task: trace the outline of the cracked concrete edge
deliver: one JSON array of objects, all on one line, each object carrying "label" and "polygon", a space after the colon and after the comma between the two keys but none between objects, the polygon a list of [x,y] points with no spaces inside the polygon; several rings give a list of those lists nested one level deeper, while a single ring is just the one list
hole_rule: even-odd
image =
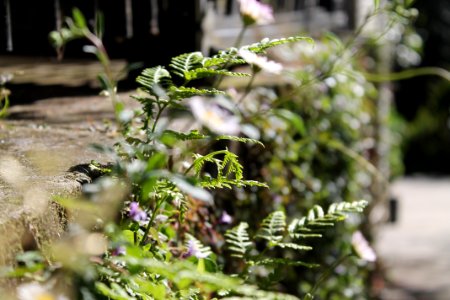
[{"label": "cracked concrete edge", "polygon": [[36,212],[34,208],[23,205],[23,194],[10,192],[8,195],[3,195],[3,206],[4,218],[0,218],[0,243],[2,250],[0,256],[0,266],[14,265],[16,255],[26,249],[37,247],[37,248],[56,239],[62,235],[65,229],[65,221],[64,210],[62,206],[52,199],[56,196],[75,198],[81,196],[83,184],[90,183],[98,176],[98,174],[90,172],[88,168],[79,168],[75,166],[70,170],[58,176],[49,176],[44,181],[41,177],[41,190],[48,193],[49,200],[48,205],[42,212]]}]

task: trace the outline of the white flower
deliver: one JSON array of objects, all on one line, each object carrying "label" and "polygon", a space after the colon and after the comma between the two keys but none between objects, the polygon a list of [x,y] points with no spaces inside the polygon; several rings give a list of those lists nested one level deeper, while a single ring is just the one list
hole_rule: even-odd
[{"label": "white flower", "polygon": [[368,242],[360,231],[355,231],[352,236],[352,244],[355,251],[358,255],[361,258],[369,262],[373,262],[376,261],[377,257],[375,252],[369,244]]},{"label": "white flower", "polygon": [[240,49],[238,53],[246,62],[252,65],[254,65],[265,71],[276,74],[280,74],[283,68],[282,65],[276,62],[267,60],[267,57],[262,56],[258,56],[258,55],[252,52],[245,49]]},{"label": "white flower", "polygon": [[17,287],[17,299],[20,300],[68,300],[67,296],[62,295],[58,295],[53,293],[48,286],[39,284],[40,283],[32,282],[30,283],[22,284]]},{"label": "white flower", "polygon": [[237,117],[227,113],[219,105],[214,103],[211,101],[206,101],[201,97],[197,96],[190,99],[189,102],[192,112],[194,116],[198,122],[205,126],[213,132],[217,134],[233,135],[237,135],[240,131],[239,120]]},{"label": "white flower", "polygon": [[243,21],[245,25],[250,25],[254,24],[263,25],[271,23],[274,21],[273,12],[271,6],[262,3],[255,0],[238,0],[240,4],[240,12]]}]

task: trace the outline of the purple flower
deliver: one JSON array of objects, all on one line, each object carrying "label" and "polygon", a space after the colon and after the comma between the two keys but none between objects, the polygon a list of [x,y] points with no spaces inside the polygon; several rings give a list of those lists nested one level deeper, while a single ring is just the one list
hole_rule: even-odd
[{"label": "purple flower", "polygon": [[147,213],[139,207],[139,203],[135,202],[131,202],[129,208],[129,217],[133,220],[137,222],[141,221],[145,221],[147,218]]},{"label": "purple flower", "polygon": [[111,251],[111,255],[113,256],[117,256],[124,255],[126,254],[126,250],[125,247],[121,246],[119,246],[115,248]]},{"label": "purple flower", "polygon": [[232,216],[231,216],[225,211],[223,211],[223,212],[219,219],[219,223],[224,224],[231,224],[233,220]]}]

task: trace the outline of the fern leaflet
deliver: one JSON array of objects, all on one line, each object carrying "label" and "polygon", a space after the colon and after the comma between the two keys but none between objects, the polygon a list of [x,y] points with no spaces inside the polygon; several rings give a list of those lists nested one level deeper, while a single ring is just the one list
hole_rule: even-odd
[{"label": "fern leaflet", "polygon": [[162,66],[156,66],[158,67],[148,68],[142,71],[141,75],[137,77],[136,81],[144,87],[146,92],[155,96],[156,97],[160,96],[158,92],[155,88],[159,86],[164,87],[168,87],[172,85],[170,73]]},{"label": "fern leaflet", "polygon": [[188,254],[191,255],[196,256],[199,258],[203,258],[208,256],[212,254],[212,252],[209,246],[204,245],[197,239],[192,235],[188,233],[186,233],[187,240],[186,241],[186,246],[188,250]]},{"label": "fern leaflet", "polygon": [[210,58],[205,58],[203,61],[203,66],[206,67],[217,67],[215,66],[221,67],[226,65],[227,66],[231,66],[241,64],[245,64],[246,62],[245,60],[238,58],[234,57],[236,56],[236,50],[233,54],[224,52],[220,54],[214,56]]},{"label": "fern leaflet", "polygon": [[214,138],[217,140],[230,140],[245,143],[255,143],[260,145],[264,147],[264,144],[261,142],[255,139],[239,137],[239,136],[221,135]]},{"label": "fern leaflet", "polygon": [[249,77],[252,75],[247,73],[241,72],[234,72],[222,69],[218,69],[202,68],[198,68],[185,73],[185,76],[187,80],[191,80],[209,77],[219,75],[221,75],[239,77]]},{"label": "fern leaflet", "polygon": [[288,229],[289,234],[292,238],[296,238],[321,237],[321,235],[316,231],[322,228],[332,226],[337,222],[344,220],[346,217],[345,212],[362,212],[365,206],[367,206],[368,202],[364,200],[360,200],[362,201],[335,203],[330,206],[326,215],[320,206],[316,205],[308,211],[307,216],[299,219],[295,219],[289,224]]},{"label": "fern leaflet", "polygon": [[232,252],[231,256],[239,258],[244,258],[244,257],[252,243],[250,240],[247,230],[248,228],[248,224],[242,221],[239,225],[233,228],[226,231],[225,236],[225,240],[228,245],[228,249]]},{"label": "fern leaflet", "polygon": [[173,58],[171,61],[170,66],[173,70],[173,73],[189,81],[192,78],[189,78],[189,71],[202,67],[201,63],[203,59],[203,56],[201,52],[193,52],[191,53],[186,53]]},{"label": "fern leaflet", "polygon": [[256,53],[260,53],[264,52],[268,49],[277,46],[289,43],[300,41],[303,40],[313,45],[314,41],[311,37],[294,36],[294,37],[275,39],[269,40],[271,39],[266,38],[257,43],[252,44],[248,46],[242,47],[252,52]]},{"label": "fern leaflet", "polygon": [[303,266],[309,268],[315,268],[320,266],[321,265],[310,263],[306,263],[301,261],[288,259],[284,258],[264,258],[266,259],[262,259],[255,262],[256,265],[280,265],[299,266]]},{"label": "fern leaflet", "polygon": [[172,86],[169,88],[169,92],[172,100],[180,100],[194,96],[199,95],[199,96],[212,95],[223,95],[226,93],[220,90],[211,88],[207,89],[200,89],[192,87],[176,86]]},{"label": "fern leaflet", "polygon": [[268,215],[263,221],[261,225],[260,232],[255,236],[264,239],[268,241],[270,246],[274,246],[281,242],[286,225],[286,217],[283,211],[276,211]]}]

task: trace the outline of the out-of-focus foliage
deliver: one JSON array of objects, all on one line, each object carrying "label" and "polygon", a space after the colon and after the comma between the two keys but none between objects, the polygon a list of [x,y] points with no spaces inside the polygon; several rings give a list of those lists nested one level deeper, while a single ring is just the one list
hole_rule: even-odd
[{"label": "out-of-focus foliage", "polygon": [[[448,174],[450,170],[450,152],[449,106],[450,92],[450,76],[443,78],[429,76],[413,78],[396,83],[395,87],[396,97],[396,105],[400,114],[407,122],[407,129],[404,133],[403,150],[405,154],[404,162],[407,174],[418,173]],[[422,68],[438,67],[448,72],[450,68],[450,57],[448,49],[450,48],[450,38],[448,34],[450,27],[448,12],[450,8],[450,2],[443,0],[432,1],[418,0],[414,2],[414,6],[420,13],[416,21],[412,24],[415,32],[419,37],[412,40],[422,40],[421,60],[418,66]],[[401,70],[405,67],[400,63],[397,68]]]},{"label": "out-of-focus foliage", "polygon": [[9,106],[9,97],[10,91],[5,87],[6,83],[12,80],[13,78],[13,74],[7,73],[0,73],[0,118],[4,117],[7,115],[7,111]]}]

